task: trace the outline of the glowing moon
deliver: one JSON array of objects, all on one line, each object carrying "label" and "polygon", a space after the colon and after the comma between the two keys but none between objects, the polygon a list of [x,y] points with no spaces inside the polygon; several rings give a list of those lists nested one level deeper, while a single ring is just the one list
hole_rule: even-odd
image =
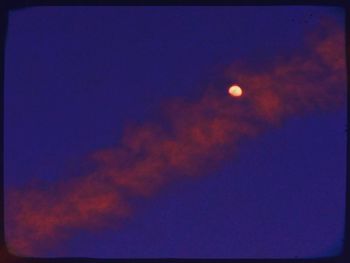
[{"label": "glowing moon", "polygon": [[229,88],[228,92],[231,96],[235,97],[239,97],[241,96],[243,92],[241,88],[237,85],[233,85]]}]

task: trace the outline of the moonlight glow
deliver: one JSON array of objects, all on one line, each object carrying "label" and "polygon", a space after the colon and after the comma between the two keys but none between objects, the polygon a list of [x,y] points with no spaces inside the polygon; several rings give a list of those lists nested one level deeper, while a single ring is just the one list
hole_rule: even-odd
[{"label": "moonlight glow", "polygon": [[237,85],[232,85],[228,90],[228,92],[231,96],[236,97],[240,97],[242,94],[243,93],[241,88]]}]

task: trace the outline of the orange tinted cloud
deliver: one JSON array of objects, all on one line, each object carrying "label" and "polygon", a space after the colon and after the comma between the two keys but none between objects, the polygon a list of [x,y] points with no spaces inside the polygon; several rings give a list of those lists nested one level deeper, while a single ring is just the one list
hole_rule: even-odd
[{"label": "orange tinted cloud", "polygon": [[256,136],[268,126],[279,123],[290,115],[320,109],[332,108],[345,101],[345,69],[344,38],[342,30],[334,22],[325,19],[322,23],[323,27],[307,36],[305,49],[283,58],[278,56],[270,65],[261,65],[265,69],[257,72],[244,65],[235,63],[226,72],[227,77],[244,87],[244,96],[235,99],[226,94],[227,87],[206,90],[196,101],[174,100],[164,104],[164,122],[149,122],[138,126],[126,128],[118,146],[100,150],[90,154],[87,158],[95,167],[85,175],[61,181],[56,184],[43,186],[32,184],[22,189],[12,189],[7,199],[6,212],[6,238],[11,251],[20,255],[29,255],[38,253],[69,236],[69,230],[74,228],[97,229],[104,227],[114,227],[132,215],[132,206],[129,198],[150,196],[163,186],[178,177],[201,176],[227,158],[229,152],[235,151],[238,142],[245,138]]}]

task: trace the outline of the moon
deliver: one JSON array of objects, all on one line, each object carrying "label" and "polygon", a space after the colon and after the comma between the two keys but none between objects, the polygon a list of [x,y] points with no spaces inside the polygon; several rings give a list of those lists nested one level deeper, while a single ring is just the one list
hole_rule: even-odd
[{"label": "moon", "polygon": [[239,97],[242,96],[243,91],[242,90],[240,86],[236,85],[232,85],[228,90],[228,92],[231,96],[235,97]]}]

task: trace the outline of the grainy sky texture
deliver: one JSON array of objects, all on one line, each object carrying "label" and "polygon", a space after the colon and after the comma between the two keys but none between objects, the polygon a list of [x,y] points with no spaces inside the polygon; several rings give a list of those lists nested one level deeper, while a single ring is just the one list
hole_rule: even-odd
[{"label": "grainy sky texture", "polygon": [[[5,156],[6,240],[10,251],[18,255],[42,256],[127,257],[214,257],[218,258],[307,257],[334,255],[341,251],[344,226],[346,135],[345,131],[346,87],[343,11],[337,8],[307,7],[47,7],[25,9],[11,13],[6,50],[5,91]],[[227,90],[234,82],[243,88],[243,96],[235,98],[228,95]]]}]

